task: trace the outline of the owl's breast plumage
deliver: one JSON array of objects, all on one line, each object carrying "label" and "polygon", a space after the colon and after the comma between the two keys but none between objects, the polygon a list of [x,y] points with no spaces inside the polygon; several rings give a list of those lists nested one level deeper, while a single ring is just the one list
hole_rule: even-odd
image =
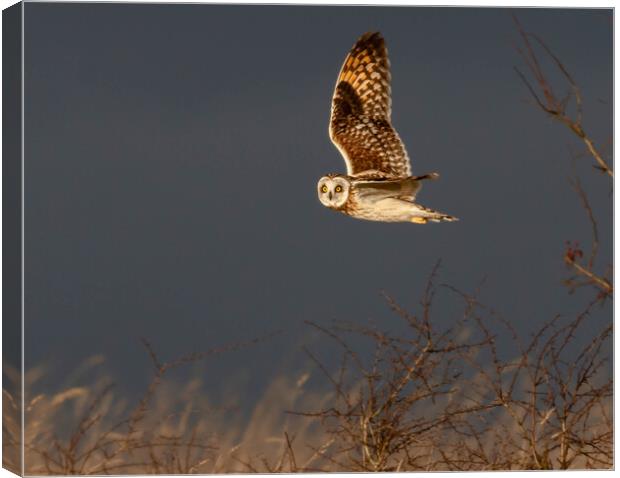
[{"label": "owl's breast plumage", "polygon": [[382,213],[377,207],[378,202],[387,197],[389,197],[381,191],[377,191],[369,194],[368,188],[358,188],[353,181],[350,191],[349,196],[341,211],[350,216],[361,219],[374,220],[381,220]]}]

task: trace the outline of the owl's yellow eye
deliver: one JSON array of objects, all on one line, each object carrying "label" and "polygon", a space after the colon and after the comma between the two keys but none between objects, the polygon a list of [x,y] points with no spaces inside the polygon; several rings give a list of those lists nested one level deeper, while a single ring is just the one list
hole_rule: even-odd
[{"label": "owl's yellow eye", "polygon": [[321,188],[322,193],[327,193],[328,189],[326,185],[323,185]]},{"label": "owl's yellow eye", "polygon": [[336,186],[335,191],[335,192],[339,193],[342,192],[343,188],[340,185]]}]

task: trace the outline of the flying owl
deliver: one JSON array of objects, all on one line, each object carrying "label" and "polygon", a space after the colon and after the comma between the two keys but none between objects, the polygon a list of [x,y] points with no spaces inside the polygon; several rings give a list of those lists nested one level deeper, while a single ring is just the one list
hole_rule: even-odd
[{"label": "flying owl", "polygon": [[329,174],[320,179],[317,186],[319,200],[325,206],[356,218],[387,222],[408,222],[423,224],[428,222],[455,221],[455,217],[424,207],[414,202],[423,180],[439,178],[437,172],[420,176],[412,176],[410,161],[403,143],[391,123],[391,82],[390,65],[384,40],[379,32],[363,34],[355,44],[345,60],[338,77],[332,101],[329,136],[344,158],[347,168],[347,174]]}]

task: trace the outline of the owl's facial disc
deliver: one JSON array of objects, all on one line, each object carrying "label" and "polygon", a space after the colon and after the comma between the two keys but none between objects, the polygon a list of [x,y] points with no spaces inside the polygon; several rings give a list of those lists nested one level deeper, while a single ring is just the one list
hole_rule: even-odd
[{"label": "owl's facial disc", "polygon": [[334,209],[339,209],[344,206],[348,199],[350,187],[350,183],[345,177],[339,176],[324,176],[319,181],[317,186],[319,201],[325,206]]}]

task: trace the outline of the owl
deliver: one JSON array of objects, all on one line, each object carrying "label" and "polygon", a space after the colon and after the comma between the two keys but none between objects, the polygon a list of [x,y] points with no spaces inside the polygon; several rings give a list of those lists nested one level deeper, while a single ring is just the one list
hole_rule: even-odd
[{"label": "owl", "polygon": [[339,74],[332,101],[329,129],[330,138],[344,158],[347,168],[347,174],[328,174],[320,179],[317,186],[318,198],[324,206],[359,219],[387,222],[408,222],[422,224],[429,222],[454,221],[458,218],[425,207],[414,202],[424,180],[438,179],[437,172],[419,176],[412,176],[409,158],[404,145],[391,123],[391,82],[390,65],[384,40],[380,33],[369,32],[360,37],[346,58]]}]

